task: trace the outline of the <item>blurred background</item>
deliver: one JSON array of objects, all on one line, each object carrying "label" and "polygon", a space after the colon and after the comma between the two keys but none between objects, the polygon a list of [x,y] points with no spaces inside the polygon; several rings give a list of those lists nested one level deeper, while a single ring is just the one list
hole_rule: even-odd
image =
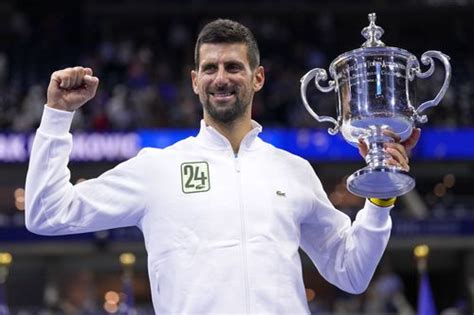
[{"label": "blurred background", "polygon": [[[139,229],[129,228],[65,237],[38,237],[24,229],[24,183],[32,137],[39,122],[51,72],[64,67],[79,65],[92,67],[101,81],[97,96],[75,115],[73,126],[75,142],[70,165],[73,182],[94,177],[135,154],[143,146],[165,146],[197,132],[202,108],[191,89],[190,74],[197,31],[209,20],[219,17],[236,19],[249,27],[258,40],[266,73],[265,88],[254,99],[254,118],[264,126],[264,138],[311,161],[333,203],[353,218],[364,201],[347,193],[345,186],[346,177],[365,164],[356,151],[339,136],[330,137],[325,130],[328,126],[315,122],[303,108],[299,93],[299,78],[314,67],[326,68],[341,53],[360,47],[364,40],[359,31],[368,24],[367,13],[377,12],[377,24],[386,29],[382,40],[389,46],[404,48],[418,57],[427,50],[440,50],[451,57],[453,76],[449,90],[439,106],[428,111],[429,122],[423,125],[421,139],[411,158],[411,172],[417,179],[416,189],[400,199],[392,212],[394,227],[387,251],[367,292],[360,295],[345,294],[326,282],[302,252],[303,270],[309,305],[313,314],[416,314],[420,303],[418,297],[422,275],[427,273],[437,314],[474,314],[474,290],[474,0],[360,1],[334,0],[330,2],[302,0],[285,1],[149,0],[63,1],[1,0],[0,8],[0,314],[41,314],[133,314],[153,314],[146,267],[147,259]],[[421,102],[433,98],[441,86],[444,74],[440,63],[433,76],[418,82],[417,99]],[[336,99],[333,93],[325,95],[314,90],[309,93],[320,114],[336,116]],[[423,259],[415,258],[413,250],[419,244],[426,244],[419,253]]]}]

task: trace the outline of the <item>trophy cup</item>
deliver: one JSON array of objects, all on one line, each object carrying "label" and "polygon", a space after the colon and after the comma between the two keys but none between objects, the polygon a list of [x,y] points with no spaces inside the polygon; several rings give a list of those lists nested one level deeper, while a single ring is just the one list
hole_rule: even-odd
[{"label": "trophy cup", "polygon": [[[326,71],[320,68],[312,69],[301,78],[301,97],[308,112],[319,122],[329,122],[335,125],[327,131],[334,136],[340,129],[345,140],[356,147],[360,138],[367,144],[369,150],[365,159],[368,165],[354,173],[347,179],[347,187],[350,192],[361,197],[389,198],[403,195],[414,188],[415,180],[408,172],[399,167],[389,165],[386,160],[390,157],[383,149],[385,143],[395,141],[386,130],[398,135],[402,141],[409,138],[416,122],[425,123],[428,118],[423,113],[426,109],[438,105],[448,89],[451,76],[451,68],[448,56],[438,51],[426,51],[421,58],[421,63],[429,68],[423,72],[417,58],[406,50],[394,47],[387,47],[380,39],[384,32],[382,28],[375,24],[376,14],[372,12],[369,16],[370,25],[361,31],[366,40],[362,47],[342,54],[332,61],[329,68],[331,79],[323,86],[320,82],[329,80]],[[424,79],[431,76],[435,69],[433,58],[440,60],[445,69],[444,83],[434,99],[423,103],[415,108],[415,90],[416,78]],[[319,116],[308,104],[306,90],[309,83],[313,78],[317,89],[325,93],[335,90],[338,99],[337,120],[329,116]]]}]

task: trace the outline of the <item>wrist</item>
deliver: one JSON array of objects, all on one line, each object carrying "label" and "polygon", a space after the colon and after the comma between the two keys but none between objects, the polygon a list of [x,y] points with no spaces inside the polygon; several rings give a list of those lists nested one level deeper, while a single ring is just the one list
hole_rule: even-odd
[{"label": "wrist", "polygon": [[64,106],[59,105],[55,103],[47,103],[46,106],[48,106],[48,107],[53,109],[62,111],[73,112],[74,110],[69,109]]},{"label": "wrist", "polygon": [[46,105],[45,105],[40,125],[38,129],[44,134],[55,136],[67,134],[69,132],[74,115],[74,112],[71,112],[63,110],[59,110]]},{"label": "wrist", "polygon": [[397,198],[398,197],[394,197],[392,198],[385,199],[375,198],[368,198],[369,201],[375,205],[381,207],[388,207],[393,206]]}]

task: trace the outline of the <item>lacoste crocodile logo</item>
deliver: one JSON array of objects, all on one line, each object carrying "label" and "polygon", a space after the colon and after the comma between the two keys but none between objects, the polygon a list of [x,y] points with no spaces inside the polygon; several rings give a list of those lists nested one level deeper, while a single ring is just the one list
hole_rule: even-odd
[{"label": "lacoste crocodile logo", "polygon": [[286,197],[286,193],[279,190],[277,190],[276,193],[278,196]]}]

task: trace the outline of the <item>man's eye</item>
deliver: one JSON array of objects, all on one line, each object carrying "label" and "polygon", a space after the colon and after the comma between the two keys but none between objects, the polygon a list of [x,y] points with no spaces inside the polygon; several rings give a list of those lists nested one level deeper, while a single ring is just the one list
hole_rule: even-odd
[{"label": "man's eye", "polygon": [[235,64],[231,65],[230,64],[227,68],[228,71],[231,72],[237,72],[241,70],[241,67],[239,65]]},{"label": "man's eye", "polygon": [[216,67],[214,66],[206,66],[203,68],[203,72],[206,73],[212,73],[216,71]]}]

